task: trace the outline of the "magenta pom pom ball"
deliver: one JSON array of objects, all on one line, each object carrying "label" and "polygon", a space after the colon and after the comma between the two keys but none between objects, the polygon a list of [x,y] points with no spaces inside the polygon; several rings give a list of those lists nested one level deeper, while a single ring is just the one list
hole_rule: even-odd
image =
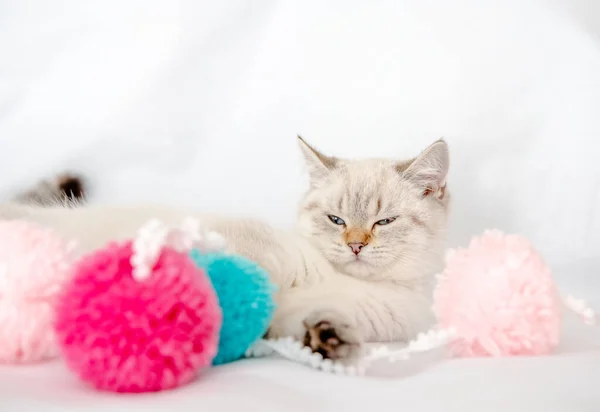
[{"label": "magenta pom pom ball", "polygon": [[71,272],[71,260],[68,245],[53,231],[22,221],[0,221],[0,362],[11,363],[31,363],[49,359],[58,355],[53,327],[54,321],[54,305],[60,290],[69,279]]},{"label": "magenta pom pom ball", "polygon": [[540,255],[526,238],[516,235],[506,235],[498,231],[490,231],[473,239],[467,248],[455,250],[448,255],[445,270],[441,276],[434,296],[434,309],[441,327],[454,329],[457,339],[452,345],[453,353],[458,356],[505,356],[550,354],[559,343],[561,316],[559,295],[549,269]]},{"label": "magenta pom pom ball", "polygon": [[143,280],[135,280],[132,276],[132,243],[112,244],[83,258],[76,264],[74,280],[66,286],[57,306],[56,330],[66,363],[80,378],[98,389],[119,392],[151,392],[173,388],[192,381],[201,369],[210,365],[217,352],[219,332],[222,317],[217,298],[210,282],[202,270],[198,269],[186,254],[164,248],[149,277]]}]

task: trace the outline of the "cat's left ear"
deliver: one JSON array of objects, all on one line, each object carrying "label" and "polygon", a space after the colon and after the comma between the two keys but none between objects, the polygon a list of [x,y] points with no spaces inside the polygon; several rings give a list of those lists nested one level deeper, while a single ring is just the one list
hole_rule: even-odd
[{"label": "cat's left ear", "polygon": [[444,197],[445,192],[447,175],[449,170],[449,151],[447,143],[442,138],[432,144],[427,148],[401,172],[405,176],[421,188],[424,196],[434,195],[440,199]]}]

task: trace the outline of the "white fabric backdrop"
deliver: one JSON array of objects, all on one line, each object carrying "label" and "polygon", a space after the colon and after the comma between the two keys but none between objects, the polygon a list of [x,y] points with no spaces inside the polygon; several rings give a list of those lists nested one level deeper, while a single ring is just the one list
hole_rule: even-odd
[{"label": "white fabric backdrop", "polygon": [[[94,202],[158,201],[175,204],[193,204],[203,209],[262,216],[283,227],[293,224],[296,202],[305,182],[294,138],[297,132],[328,153],[349,156],[411,156],[442,135],[450,142],[452,154],[451,186],[455,197],[450,244],[462,244],[485,228],[495,227],[528,235],[555,268],[562,287],[600,304],[600,161],[600,4],[595,0],[546,0],[266,1],[120,0],[86,1],[0,0],[0,191],[5,198],[19,188],[67,167],[91,177]],[[554,390],[580,397],[581,405],[591,405],[584,389],[578,392],[560,380]],[[568,366],[544,366],[540,377]],[[7,372],[2,382],[17,384]],[[535,400],[545,390],[534,386]],[[573,380],[584,371],[573,367]],[[588,370],[597,382],[600,374]]]}]

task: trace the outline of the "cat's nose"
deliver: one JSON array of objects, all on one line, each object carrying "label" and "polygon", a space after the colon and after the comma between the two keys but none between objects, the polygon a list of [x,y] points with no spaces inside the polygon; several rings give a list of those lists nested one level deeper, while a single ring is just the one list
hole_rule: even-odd
[{"label": "cat's nose", "polygon": [[358,242],[351,242],[347,244],[351,249],[354,254],[357,255],[359,254],[364,246],[366,246],[366,243]]}]

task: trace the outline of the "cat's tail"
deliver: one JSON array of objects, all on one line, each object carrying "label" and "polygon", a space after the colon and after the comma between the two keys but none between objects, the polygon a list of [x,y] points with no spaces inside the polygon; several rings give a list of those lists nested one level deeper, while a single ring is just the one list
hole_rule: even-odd
[{"label": "cat's tail", "polygon": [[76,207],[85,203],[87,191],[87,184],[82,176],[70,173],[64,173],[53,177],[55,178],[40,181],[36,184],[28,189],[16,195],[12,200],[18,203],[46,207],[55,206]]}]

